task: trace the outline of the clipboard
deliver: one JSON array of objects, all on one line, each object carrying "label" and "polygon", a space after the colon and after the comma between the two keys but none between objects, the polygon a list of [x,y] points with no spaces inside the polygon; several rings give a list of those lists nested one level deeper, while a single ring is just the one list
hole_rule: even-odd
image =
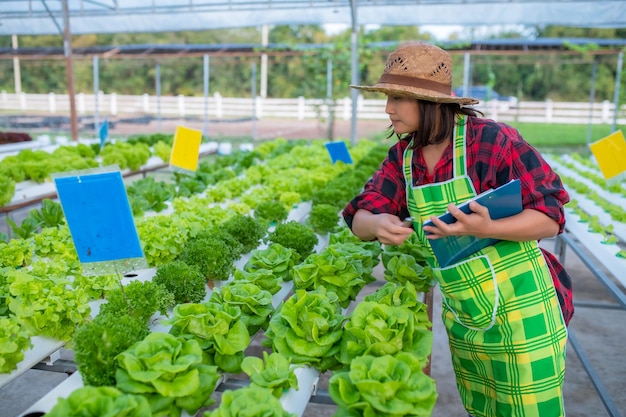
[{"label": "clipboard", "polygon": [[[488,208],[491,219],[498,219],[512,216],[522,211],[521,185],[519,179],[515,179],[497,188],[489,190],[458,206],[460,210],[467,214],[471,213],[469,205],[472,200]],[[440,267],[446,267],[454,264],[466,257],[497,242],[497,239],[485,238],[480,238],[473,236],[449,236],[434,240],[428,240]],[[448,224],[456,223],[456,218],[447,212],[437,217]],[[433,226],[433,221],[427,220],[422,226]]]}]

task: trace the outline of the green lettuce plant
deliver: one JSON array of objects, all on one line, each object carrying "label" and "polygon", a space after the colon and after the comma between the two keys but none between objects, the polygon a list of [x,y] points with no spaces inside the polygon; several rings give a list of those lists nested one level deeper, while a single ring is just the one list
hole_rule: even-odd
[{"label": "green lettuce plant", "polygon": [[176,179],[177,188],[176,192],[176,196],[181,197],[189,197],[193,195],[202,193],[206,188],[206,184],[202,181],[200,176],[197,175],[193,177],[188,176],[180,173]]},{"label": "green lettuce plant", "polygon": [[419,292],[428,292],[435,282],[432,269],[428,264],[426,259],[429,255],[428,249],[419,241],[416,234],[412,234],[401,246],[385,245],[384,249],[381,254],[381,259],[385,268],[384,277],[387,281],[400,283],[409,282],[413,283]]},{"label": "green lettuce plant", "polygon": [[7,224],[10,226],[13,233],[23,239],[27,239],[37,233],[41,225],[41,223],[36,219],[32,217],[25,217],[19,225],[14,221],[8,217],[6,219]]},{"label": "green lettuce plant", "polygon": [[235,390],[227,390],[223,393],[219,407],[211,411],[204,412],[203,417],[235,417],[239,416],[252,417],[296,417],[296,415],[285,411],[279,400],[273,396],[270,390],[254,386],[249,386]]},{"label": "green lettuce plant", "polygon": [[[159,142],[167,145],[171,147],[173,143],[174,139],[174,135],[169,133],[152,133],[150,134],[139,134],[133,135],[127,138],[126,142],[130,144],[143,143],[154,148]],[[164,161],[169,160],[169,154],[168,156]]]},{"label": "green lettuce plant", "polygon": [[274,352],[270,354],[263,350],[263,358],[252,356],[245,357],[241,365],[242,371],[250,377],[250,384],[264,388],[270,389],[276,398],[280,398],[285,391],[289,389],[298,389],[298,380],[294,372],[297,366],[292,366],[290,359],[280,353]]},{"label": "green lettuce plant", "polygon": [[278,243],[271,243],[266,248],[260,249],[252,249],[250,257],[242,269],[248,272],[263,269],[270,270],[276,277],[280,278],[284,281],[288,281],[292,280],[293,269],[296,264],[299,257],[295,249],[288,248]]},{"label": "green lettuce plant", "polygon": [[16,316],[11,315],[6,317],[0,317],[0,374],[5,374],[17,369],[17,364],[24,359],[24,352],[32,346],[30,335],[26,330],[19,322]]},{"label": "green lettuce plant", "polygon": [[5,270],[4,272],[9,289],[8,307],[11,312],[16,315],[18,319],[32,335],[38,335],[47,336],[68,342],[69,346],[77,327],[87,320],[91,312],[88,295],[80,289],[70,289],[68,278],[46,277],[38,277],[25,270]]},{"label": "green lettuce plant", "polygon": [[32,209],[29,213],[29,217],[31,217],[38,221],[42,227],[56,227],[65,224],[65,219],[61,204],[50,199],[43,199],[40,209]]},{"label": "green lettuce plant", "polygon": [[[8,155],[3,158],[0,162],[0,178],[11,180],[6,183],[9,184],[13,183],[13,192],[10,193],[10,197],[7,193],[7,197],[9,197],[8,203],[13,196],[14,192],[15,183],[18,183],[26,179],[26,174],[24,170],[23,164],[20,156],[21,152],[16,155]],[[1,187],[0,190],[4,190]]]},{"label": "green lettuce plant", "polygon": [[151,417],[152,413],[147,399],[140,395],[126,394],[114,387],[110,386],[102,387],[84,386],[73,391],[65,398],[59,398],[56,403],[49,412],[45,414],[48,417]]},{"label": "green lettuce plant", "polygon": [[135,181],[126,188],[129,199],[133,201],[133,207],[140,207],[145,211],[161,212],[167,208],[166,202],[171,200],[176,193],[175,186],[172,184],[156,180],[152,177],[146,177],[139,180]]},{"label": "green lettuce plant", "polygon": [[371,255],[373,261],[372,265],[375,266],[380,262],[380,256],[383,249],[379,240],[368,241],[364,241],[354,235],[350,229],[344,226],[340,228],[335,232],[329,235],[329,246],[338,243],[351,243],[359,246],[368,251]]},{"label": "green lettuce plant", "polygon": [[133,281],[121,287],[119,287],[107,293],[106,298],[107,302],[101,305],[100,310],[100,314],[109,314],[113,316],[118,316],[127,315],[143,323],[147,323],[150,318],[157,312],[165,314],[168,308],[174,305],[174,296],[165,288],[151,281]]},{"label": "green lettuce plant", "polygon": [[359,186],[360,187],[355,189],[344,184],[341,179],[343,175],[340,176],[332,180],[324,187],[315,191],[312,197],[312,201],[313,207],[327,205],[333,207],[333,211],[335,216],[335,225],[339,219],[338,213],[353,196],[358,193],[359,188],[362,187],[362,181]]},{"label": "green lettuce plant", "polygon": [[294,191],[285,191],[279,194],[279,201],[286,209],[290,209],[294,206],[297,206],[301,201],[302,203],[302,198],[300,194]]},{"label": "green lettuce plant", "polygon": [[314,232],[307,226],[301,223],[292,220],[277,225],[272,232],[269,233],[267,240],[270,243],[278,243],[287,248],[294,249],[300,257],[299,259],[304,259],[313,252],[315,246],[318,242],[318,238]]},{"label": "green lettuce plant", "polygon": [[373,270],[373,262],[370,252],[357,245],[350,243],[339,243],[329,245],[320,252],[309,255],[304,261],[293,268],[295,288],[308,290],[323,287],[337,294],[339,304],[344,308],[348,307],[350,302],[354,300],[365,284],[372,282],[376,279],[372,274]]},{"label": "green lettuce plant", "polygon": [[0,267],[0,316],[4,317],[9,315],[9,311],[8,302],[10,301],[11,297],[7,280],[6,271],[14,270],[13,268],[5,267]]},{"label": "green lettuce plant", "polygon": [[364,355],[378,356],[393,355],[399,352],[412,352],[421,360],[425,360],[431,352],[432,346],[432,334],[429,330],[430,322],[422,318],[426,311],[416,313],[407,307],[403,306],[392,306],[372,301],[363,301],[356,305],[344,327],[344,332],[338,357],[341,363],[347,365],[357,357]]},{"label": "green lettuce plant", "polygon": [[168,291],[173,294],[175,304],[187,303],[189,302],[194,303],[201,302],[206,295],[206,280],[197,267],[185,263],[181,261],[174,261],[158,266],[152,280],[153,283],[163,286]]},{"label": "green lettuce plant", "polygon": [[254,214],[255,218],[271,223],[279,223],[285,220],[288,216],[288,212],[284,205],[280,202],[276,200],[267,200],[259,203],[255,209]]},{"label": "green lettuce plant", "polygon": [[235,269],[233,275],[234,281],[249,282],[255,284],[260,288],[269,292],[273,295],[279,292],[281,288],[282,279],[275,274],[271,269],[257,269],[250,271]]},{"label": "green lettuce plant", "polygon": [[9,203],[10,203],[15,193],[16,184],[14,180],[4,175],[0,171],[0,207],[3,207]]},{"label": "green lettuce plant", "polygon": [[196,341],[206,354],[208,362],[216,365],[222,370],[235,373],[240,371],[240,366],[244,356],[244,351],[250,343],[250,336],[240,308],[214,302],[179,304],[174,307],[172,317],[162,322],[171,325],[170,333],[181,338]]},{"label": "green lettuce plant", "polygon": [[423,265],[427,263],[426,259],[429,255],[428,248],[423,245],[419,240],[416,233],[412,233],[401,245],[385,245],[381,255],[382,262],[385,265],[391,257],[401,254],[407,254],[413,256],[419,264]]},{"label": "green lettuce plant", "polygon": [[0,241],[0,267],[19,268],[29,265],[32,261],[34,254],[34,247],[32,239],[12,239],[8,242]]},{"label": "green lettuce plant", "polygon": [[154,155],[160,158],[164,162],[169,162],[171,155],[172,147],[171,143],[164,141],[157,141],[153,146],[153,151]]},{"label": "green lettuce plant", "polygon": [[231,281],[225,285],[214,290],[211,295],[210,301],[224,305],[237,307],[241,310],[242,318],[248,329],[250,335],[256,334],[258,330],[266,328],[270,315],[274,312],[274,308],[272,304],[272,294],[268,291],[262,289],[253,283],[242,281]]},{"label": "green lettuce plant", "polygon": [[399,417],[403,416],[418,417],[431,417],[437,398],[436,384],[434,380],[425,374],[422,370],[424,363],[412,353],[406,352],[400,352],[394,355],[375,356],[365,355],[355,358],[351,362],[348,371],[335,372],[329,380],[329,394],[338,407],[335,417],[352,417],[356,416],[371,417]]},{"label": "green lettuce plant", "polygon": [[334,292],[327,291],[324,287],[320,287],[313,291],[297,290],[280,306],[276,314],[272,316],[262,344],[287,357],[295,364],[305,364],[314,367],[323,372],[339,365],[336,356],[339,352],[343,333],[343,325],[345,318],[341,311],[337,296]]},{"label": "green lettuce plant", "polygon": [[193,237],[196,239],[207,239],[223,241],[228,247],[230,252],[231,252],[230,257],[233,261],[237,260],[244,252],[244,246],[235,236],[221,227],[222,224],[221,220],[218,225],[201,231]]},{"label": "green lettuce plant", "polygon": [[40,258],[60,258],[69,263],[78,263],[78,257],[71,234],[67,225],[53,226],[43,227],[39,232],[33,236],[35,254]]},{"label": "green lettuce plant", "polygon": [[204,277],[206,281],[218,281],[227,280],[234,269],[235,253],[231,250],[231,246],[223,240],[219,239],[212,239],[208,238],[195,238],[188,241],[177,260],[197,268]]},{"label": "green lettuce plant", "polygon": [[107,314],[100,313],[91,321],[87,322],[78,328],[74,337],[74,354],[76,363],[84,384],[95,386],[115,386],[115,376],[117,368],[117,355],[126,350],[132,345],[147,336],[149,332],[147,324],[128,315]]},{"label": "green lettuce plant", "polygon": [[410,282],[406,282],[402,284],[392,282],[388,282],[372,293],[365,296],[363,301],[373,301],[384,305],[405,307],[411,310],[413,313],[418,314],[418,322],[424,324],[427,328],[432,325],[428,319],[427,309],[427,305],[419,300],[417,296],[417,292],[415,286]]},{"label": "green lettuce plant", "polygon": [[313,204],[311,210],[305,223],[315,232],[322,235],[332,233],[339,228],[339,209],[334,205],[322,203]]},{"label": "green lettuce plant", "polygon": [[415,285],[416,291],[421,292],[428,292],[435,282],[435,278],[433,274],[432,269],[428,264],[419,264],[413,256],[401,253],[386,259],[385,265],[384,277],[387,281],[401,283],[410,282]]},{"label": "green lettuce plant", "polygon": [[[235,214],[240,215],[246,216],[250,214],[253,208],[246,202],[234,200],[230,200],[232,201],[226,202],[225,206],[226,210]],[[266,227],[266,222],[260,221],[259,223],[263,228],[264,231]],[[257,218],[253,218],[254,220],[258,222]]]},{"label": "green lettuce plant", "polygon": [[247,253],[256,248],[266,233],[266,227],[261,222],[250,216],[238,214],[225,221],[222,225],[223,230],[229,233],[239,241],[243,246],[243,253]]},{"label": "green lettuce plant", "polygon": [[188,238],[188,230],[185,223],[178,221],[177,216],[157,215],[141,218],[136,224],[137,231],[140,239],[143,245],[143,249],[148,265],[154,267],[175,260],[184,248]]},{"label": "green lettuce plant", "polygon": [[[214,185],[211,189],[207,190],[207,192],[213,194],[216,201],[224,203],[227,206],[236,201],[245,205],[248,206],[248,214],[256,202],[243,198],[245,191],[248,190],[251,185],[247,178],[239,177],[229,179],[221,180]],[[231,214],[238,215],[242,215],[242,212],[232,211]]]},{"label": "green lettuce plant", "polygon": [[211,397],[219,377],[216,367],[206,364],[204,352],[196,340],[178,338],[171,334],[160,332],[152,332],[118,356],[119,367],[116,372],[116,387],[126,393],[146,396],[154,417],[180,417],[183,409],[192,415],[202,408],[215,402]]},{"label": "green lettuce plant", "polygon": [[130,169],[134,171],[138,170],[141,166],[146,164],[151,155],[150,147],[147,144],[139,142],[133,144],[125,142],[106,143],[100,152],[102,160],[102,165],[118,165],[122,169]]},{"label": "green lettuce plant", "polygon": [[[77,270],[73,270],[73,274],[72,287],[81,289],[92,299],[96,300],[105,297],[105,294],[119,287],[119,281],[118,276],[114,274],[100,275],[84,275]],[[47,264],[59,262],[57,261],[47,261]]]}]

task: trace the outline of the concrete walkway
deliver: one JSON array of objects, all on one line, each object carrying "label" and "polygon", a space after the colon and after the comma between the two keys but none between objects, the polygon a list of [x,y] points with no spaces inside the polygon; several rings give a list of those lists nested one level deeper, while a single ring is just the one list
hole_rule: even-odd
[{"label": "concrete walkway", "polygon": [[[626,347],[624,343],[624,324],[626,320],[626,311],[620,309],[577,306],[576,311],[569,328],[582,346],[594,369],[610,396],[619,414],[611,417],[626,416],[626,362],[624,358]],[[433,325],[434,336],[431,375],[437,381],[438,398],[433,417],[466,417],[455,383],[446,334],[440,317],[441,311],[441,298],[437,289],[434,298]],[[565,393],[565,409],[568,417],[599,417],[612,416],[608,412],[571,344],[568,342],[566,378],[564,389]],[[567,269],[574,282],[575,303],[596,304],[615,303],[615,299],[572,251],[568,249],[565,257]],[[321,417],[332,416],[336,406],[311,403],[302,417]],[[548,250],[553,250],[554,240],[547,240],[541,244]],[[326,390],[328,375],[322,379],[321,388]]]}]

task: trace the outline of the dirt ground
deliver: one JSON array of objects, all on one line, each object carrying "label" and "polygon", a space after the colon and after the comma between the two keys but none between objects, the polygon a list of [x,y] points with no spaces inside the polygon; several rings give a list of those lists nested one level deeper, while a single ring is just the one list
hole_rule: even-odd
[{"label": "dirt ground", "polygon": [[[164,133],[174,134],[177,126],[201,130],[203,134],[213,140],[219,140],[231,138],[254,140],[269,140],[277,138],[294,139],[320,139],[327,138],[328,126],[326,121],[310,119],[305,120],[283,119],[267,119],[255,120],[249,119],[227,120],[209,120],[206,124],[202,119],[194,118],[164,118],[160,120],[137,117],[109,118],[109,137],[121,137],[139,134]],[[373,135],[383,133],[389,124],[387,119],[379,120],[359,120],[356,127],[357,133],[357,138],[369,138]],[[335,119],[332,133],[333,139],[351,139],[352,129],[352,120]],[[79,138],[90,138],[99,137],[91,122],[79,125]],[[18,125],[5,127],[9,130],[24,131],[34,136],[39,133],[45,133],[50,134],[49,129],[43,127],[37,128],[33,127],[23,128]],[[71,130],[68,123],[63,123],[54,130],[54,135],[71,137]]]}]

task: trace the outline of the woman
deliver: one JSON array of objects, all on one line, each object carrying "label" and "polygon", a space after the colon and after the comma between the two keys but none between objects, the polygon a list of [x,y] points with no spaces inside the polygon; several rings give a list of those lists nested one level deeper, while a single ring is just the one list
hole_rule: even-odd
[{"label": "woman", "polygon": [[[436,46],[417,42],[404,42],[390,55],[380,80],[374,86],[351,86],[360,90],[381,92],[387,95],[386,109],[398,142],[391,147],[387,157],[359,195],[348,204],[342,215],[354,234],[364,240],[378,239],[382,244],[399,245],[414,232],[427,247],[429,240],[455,235],[471,235],[501,240],[446,268],[440,268],[431,252],[429,260],[441,289],[443,302],[442,317],[447,331],[458,389],[465,407],[475,417],[511,416],[554,417],[564,415],[562,388],[565,370],[566,326],[573,314],[571,280],[556,258],[538,246],[538,240],[560,234],[564,226],[563,206],[570,199],[560,179],[536,151],[512,127],[479,117],[477,112],[465,106],[478,103],[476,99],[452,96],[451,92],[452,62],[450,55]],[[474,202],[470,204],[471,214],[462,213],[457,206],[480,193],[506,183],[519,178],[522,188],[523,212],[504,219],[492,220],[487,209]],[[436,218],[446,210],[456,217],[457,222],[448,225]],[[401,220],[408,216],[413,218],[413,227],[406,227]],[[421,226],[429,218],[434,226]]]}]

